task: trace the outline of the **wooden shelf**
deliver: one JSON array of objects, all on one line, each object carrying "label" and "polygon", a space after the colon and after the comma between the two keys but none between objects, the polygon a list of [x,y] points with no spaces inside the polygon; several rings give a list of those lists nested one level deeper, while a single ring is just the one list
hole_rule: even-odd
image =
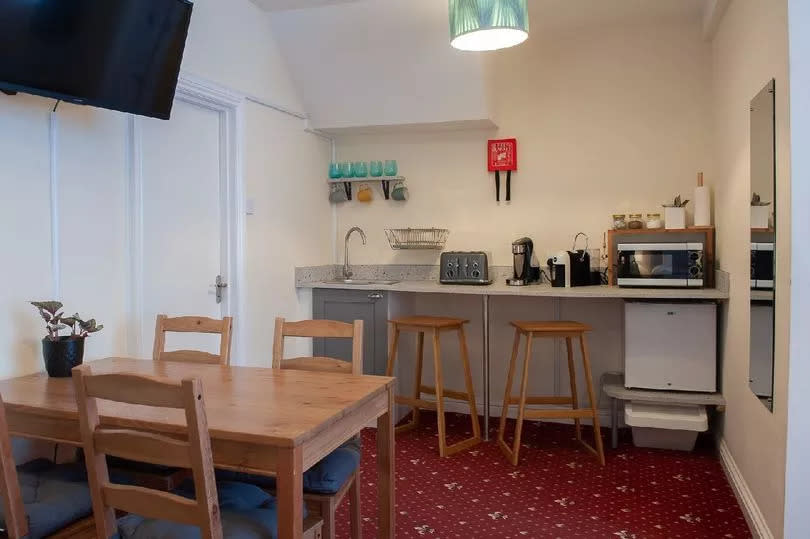
[{"label": "wooden shelf", "polygon": [[707,231],[714,231],[714,226],[709,226],[707,227],[690,227],[683,229],[668,229],[664,228],[652,229],[645,228],[639,229],[628,229],[612,230],[608,232],[617,235],[653,234],[670,234],[699,233],[704,233]]},{"label": "wooden shelf", "polygon": [[771,233],[775,232],[775,228],[751,228],[751,232],[762,233]]},{"label": "wooden shelf", "polygon": [[702,235],[704,246],[704,270],[705,288],[711,288],[715,286],[714,280],[715,258],[714,250],[715,240],[715,226],[703,226],[697,227],[693,226],[682,229],[631,229],[607,230],[608,268],[608,281],[611,286],[616,286],[616,274],[615,270],[617,257],[617,237],[653,235]]}]

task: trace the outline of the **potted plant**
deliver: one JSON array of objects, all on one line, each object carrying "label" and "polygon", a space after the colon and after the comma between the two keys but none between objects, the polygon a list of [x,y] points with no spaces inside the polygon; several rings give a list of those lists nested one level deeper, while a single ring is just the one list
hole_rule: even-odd
[{"label": "potted plant", "polygon": [[758,229],[766,229],[770,228],[770,202],[763,202],[758,194],[754,191],[751,202],[751,228]]},{"label": "potted plant", "polygon": [[[71,377],[71,369],[83,362],[84,342],[87,336],[103,329],[103,325],[97,324],[95,318],[85,321],[78,313],[68,317],[61,311],[63,304],[57,301],[32,301],[31,304],[36,307],[46,324],[47,335],[42,339],[42,347],[43,357],[48,375],[52,377]],[[70,334],[60,336],[60,332],[70,329]]]},{"label": "potted plant", "polygon": [[665,229],[686,229],[686,213],[685,208],[689,200],[682,201],[679,194],[674,200],[672,204],[663,204],[665,215]]}]

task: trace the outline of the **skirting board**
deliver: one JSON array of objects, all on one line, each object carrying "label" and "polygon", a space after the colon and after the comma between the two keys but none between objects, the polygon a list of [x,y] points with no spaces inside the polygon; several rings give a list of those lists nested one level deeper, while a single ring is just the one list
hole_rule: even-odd
[{"label": "skirting board", "polygon": [[718,442],[718,450],[722,466],[738,501],[742,509],[747,522],[754,537],[760,539],[773,539],[773,535],[768,526],[766,521],[757,504],[755,499],[737,465],[724,439],[719,437]]}]

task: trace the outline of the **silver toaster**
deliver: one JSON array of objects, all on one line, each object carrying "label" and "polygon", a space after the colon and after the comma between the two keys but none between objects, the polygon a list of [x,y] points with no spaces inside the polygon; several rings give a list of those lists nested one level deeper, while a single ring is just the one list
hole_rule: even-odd
[{"label": "silver toaster", "polygon": [[444,284],[456,284],[487,285],[492,283],[490,273],[488,253],[483,252],[474,251],[470,252],[444,252],[441,254],[440,269],[440,282]]}]

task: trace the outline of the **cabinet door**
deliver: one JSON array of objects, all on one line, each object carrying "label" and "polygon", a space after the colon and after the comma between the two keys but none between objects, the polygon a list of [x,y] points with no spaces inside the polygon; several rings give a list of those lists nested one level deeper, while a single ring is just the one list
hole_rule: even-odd
[{"label": "cabinet door", "polygon": [[[385,375],[387,359],[387,294],[379,291],[316,289],[313,292],[313,318],[352,322],[359,319],[364,321],[363,351],[364,355],[364,374],[377,375]],[[350,361],[352,346],[348,339],[315,339],[313,345],[314,355]]]}]

